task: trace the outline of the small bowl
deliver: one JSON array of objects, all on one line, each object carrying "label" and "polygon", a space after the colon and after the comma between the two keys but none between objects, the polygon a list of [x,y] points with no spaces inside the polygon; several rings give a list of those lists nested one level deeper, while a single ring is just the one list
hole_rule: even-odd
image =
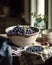
[{"label": "small bowl", "polygon": [[44,30],[42,33],[43,40],[47,39],[48,43],[52,43],[52,29],[46,29],[48,30]]},{"label": "small bowl", "polygon": [[[31,43],[35,43],[36,38],[37,38],[39,33],[39,29],[37,28],[31,27],[31,28],[35,30],[36,32],[32,34],[27,35],[29,34],[25,35],[10,35],[12,36],[8,35],[8,33],[9,31],[16,27],[17,26],[13,26],[6,28],[5,31],[6,32],[8,37],[12,42],[13,43],[17,46],[22,46],[23,47],[28,45],[28,46],[33,44]],[[29,27],[29,26],[24,25],[25,27]],[[23,25],[19,25],[22,26],[23,26]],[[36,30],[37,30],[38,31],[36,31]]]},{"label": "small bowl", "polygon": [[31,53],[42,53],[44,49],[43,46],[35,45],[33,46],[25,46],[24,49],[26,52]]}]

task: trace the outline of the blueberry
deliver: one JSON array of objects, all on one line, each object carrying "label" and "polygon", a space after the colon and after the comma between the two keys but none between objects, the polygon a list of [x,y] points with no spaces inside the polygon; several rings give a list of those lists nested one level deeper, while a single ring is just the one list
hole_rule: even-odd
[{"label": "blueberry", "polygon": [[12,30],[11,33],[12,34],[14,35],[16,33],[15,30]]},{"label": "blueberry", "polygon": [[18,30],[18,32],[23,33],[24,31],[23,32],[23,27],[19,27]]},{"label": "blueberry", "polygon": [[18,27],[13,28],[17,31],[15,32],[18,32]]},{"label": "blueberry", "polygon": [[32,48],[30,47],[26,49],[27,51],[32,52]]},{"label": "blueberry", "polygon": [[33,32],[31,28],[29,28],[26,30],[26,34],[32,34]]}]

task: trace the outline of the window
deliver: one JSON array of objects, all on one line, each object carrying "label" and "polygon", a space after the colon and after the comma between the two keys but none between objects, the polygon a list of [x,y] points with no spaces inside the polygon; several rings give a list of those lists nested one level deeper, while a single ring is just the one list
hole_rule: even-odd
[{"label": "window", "polygon": [[[31,0],[31,12],[30,13],[34,12],[35,10],[36,12],[37,5],[36,7],[37,3],[36,2],[38,1],[34,0]],[[35,17],[34,19],[31,15],[31,26],[35,26],[34,25]]]},{"label": "window", "polygon": [[[48,0],[31,0],[31,14],[32,12],[36,11],[37,14],[42,14],[43,15],[45,14],[48,15],[48,11],[47,10],[48,10],[48,2],[47,2]],[[34,26],[35,18],[33,18],[33,16],[31,16],[31,26]],[[46,24],[47,25],[48,23]],[[47,12],[47,13],[46,13]]]}]

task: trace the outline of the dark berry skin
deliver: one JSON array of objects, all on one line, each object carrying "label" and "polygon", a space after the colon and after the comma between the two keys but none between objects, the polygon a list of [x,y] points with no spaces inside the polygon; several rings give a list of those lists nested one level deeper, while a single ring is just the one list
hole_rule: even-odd
[{"label": "dark berry skin", "polygon": [[25,33],[28,34],[32,34],[33,32],[34,31],[30,28],[28,28]]},{"label": "dark berry skin", "polygon": [[18,32],[18,27],[13,28],[17,31],[15,32]]},{"label": "dark berry skin", "polygon": [[30,46],[32,47],[28,47],[26,50],[29,52],[41,52],[43,49],[43,47],[35,46]]}]

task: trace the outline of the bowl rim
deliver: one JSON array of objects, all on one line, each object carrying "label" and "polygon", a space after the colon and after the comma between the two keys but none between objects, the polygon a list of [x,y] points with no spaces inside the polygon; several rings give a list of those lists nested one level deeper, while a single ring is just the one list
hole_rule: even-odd
[{"label": "bowl rim", "polygon": [[[19,36],[32,36],[40,32],[40,29],[36,27],[33,27],[39,30],[37,31],[36,32],[32,34],[28,34],[18,35]],[[12,28],[16,27],[16,24],[15,26],[11,26],[6,28],[5,31],[7,35],[8,33],[8,31],[14,29]],[[27,25],[18,25],[21,26],[25,26]],[[27,24],[28,27],[32,27],[33,26],[28,26]],[[13,35],[11,36],[15,36],[17,35]]]}]

